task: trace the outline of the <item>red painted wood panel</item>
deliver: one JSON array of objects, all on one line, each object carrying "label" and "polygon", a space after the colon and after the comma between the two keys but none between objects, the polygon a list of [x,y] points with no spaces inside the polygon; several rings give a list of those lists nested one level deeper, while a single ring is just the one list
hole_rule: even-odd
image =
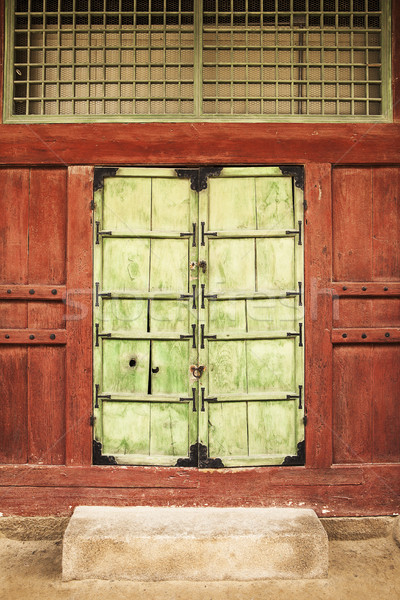
[{"label": "red painted wood panel", "polygon": [[333,189],[333,209],[332,213],[333,227],[333,279],[337,281],[347,280],[352,281],[372,281],[372,169],[368,168],[333,169],[332,185]]},{"label": "red painted wood panel", "polygon": [[353,346],[335,346],[333,353],[333,463],[353,463],[372,462],[372,418],[371,401],[373,389],[373,346]]},{"label": "red painted wood panel", "polygon": [[92,229],[93,223],[91,205],[93,194],[93,169],[89,167],[71,167],[68,171],[68,221],[67,244],[67,277],[66,322],[68,338],[67,344],[66,391],[67,402],[66,411],[66,462],[71,465],[86,465],[92,462],[92,430],[89,419],[92,412],[92,243]]},{"label": "red painted wood panel", "polygon": [[4,63],[4,40],[5,36],[4,17],[4,9],[5,7],[4,0],[0,0],[0,123],[2,123],[3,107],[3,79],[4,67],[3,69]]},{"label": "red painted wood panel", "polygon": [[306,465],[316,468],[329,467],[332,462],[332,348],[330,336],[330,330],[332,326],[331,274],[332,248],[331,199],[331,165],[326,164],[307,165],[305,195],[308,207],[305,213],[305,325],[305,408],[308,419],[306,429]]},{"label": "red painted wood panel", "polygon": [[36,301],[28,303],[28,326],[32,328],[45,329],[65,329],[66,325],[65,314],[65,308],[64,304],[57,302],[40,302]]},{"label": "red painted wood panel", "polygon": [[347,298],[343,297],[339,300],[335,300],[334,305],[334,326],[339,328],[342,327],[383,327],[385,326],[400,327],[400,298],[376,298],[372,299],[364,298]]},{"label": "red painted wood panel", "polygon": [[20,346],[10,347],[0,346],[0,397],[1,401],[0,436],[0,462],[7,463],[26,463],[28,451],[27,442],[27,378],[28,374],[27,349]]},{"label": "red painted wood panel", "polygon": [[29,283],[52,284],[61,284],[65,282],[66,262],[66,215],[67,211],[66,194],[66,169],[31,169],[30,178],[29,242]]},{"label": "red painted wood panel", "polygon": [[21,301],[5,302],[7,301],[0,301],[0,328],[20,328],[25,329],[28,325],[27,302]]},{"label": "red painted wood panel", "polygon": [[373,174],[373,280],[393,281],[400,280],[400,168],[374,168]]},{"label": "red painted wood panel", "polygon": [[65,347],[33,347],[28,350],[29,383],[28,388],[28,445],[29,451],[28,462],[42,464],[64,464],[65,460]]},{"label": "red painted wood panel", "polygon": [[372,398],[373,408],[373,462],[400,462],[400,407],[399,403],[400,393],[400,345],[396,344],[392,346],[374,347],[373,358],[373,394]]},{"label": "red painted wood panel", "polygon": [[29,200],[29,169],[0,169],[0,212],[1,216],[0,223],[0,282],[10,284],[27,283],[28,228]]}]

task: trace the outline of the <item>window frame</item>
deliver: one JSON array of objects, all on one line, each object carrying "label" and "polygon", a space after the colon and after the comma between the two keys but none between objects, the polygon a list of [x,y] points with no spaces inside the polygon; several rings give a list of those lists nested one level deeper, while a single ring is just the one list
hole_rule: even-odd
[{"label": "window frame", "polygon": [[[3,124],[42,123],[137,123],[149,122],[153,123],[192,122],[237,123],[338,123],[384,123],[393,122],[392,39],[392,0],[382,0],[382,32],[386,31],[388,35],[382,35],[381,53],[382,61],[382,84],[382,113],[378,115],[306,115],[302,114],[294,115],[259,114],[249,115],[215,114],[169,115],[143,114],[89,115],[13,115],[14,79],[13,75],[14,67],[14,28],[13,24],[15,0],[5,3],[5,47],[3,103]],[[199,44],[196,59],[198,67],[194,72],[194,81],[195,91],[194,98],[195,112],[200,113],[203,96],[201,92],[202,78],[201,44]],[[202,37],[202,0],[195,1],[195,10],[194,35]]]}]

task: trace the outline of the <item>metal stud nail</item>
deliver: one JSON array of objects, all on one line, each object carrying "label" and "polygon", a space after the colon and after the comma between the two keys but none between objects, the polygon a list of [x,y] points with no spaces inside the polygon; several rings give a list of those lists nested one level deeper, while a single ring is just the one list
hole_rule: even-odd
[{"label": "metal stud nail", "polygon": [[342,288],[344,291],[347,290],[347,286],[343,286],[343,288]]},{"label": "metal stud nail", "polygon": [[384,287],[384,291],[388,291],[388,287]]},{"label": "metal stud nail", "polygon": [[362,289],[364,291],[368,290],[367,289],[367,287],[363,286]]},{"label": "metal stud nail", "polygon": [[35,295],[35,290],[34,289],[30,289],[29,292],[29,294],[33,295],[34,293]]},{"label": "metal stud nail", "polygon": [[390,333],[388,332],[386,332],[385,335],[386,338],[389,338],[390,337]]},{"label": "metal stud nail", "polygon": [[50,339],[54,340],[56,338],[55,334],[50,334]]},{"label": "metal stud nail", "polygon": [[35,339],[35,337],[32,333],[29,337],[30,340],[31,338],[31,340]]},{"label": "metal stud nail", "polygon": [[7,294],[11,294],[12,293],[11,289],[8,289],[7,292]]},{"label": "metal stud nail", "polygon": [[347,338],[347,334],[345,333],[343,333],[342,336],[343,338]]},{"label": "metal stud nail", "polygon": [[58,291],[57,293],[57,289],[52,289],[51,292],[53,295],[57,295]]},{"label": "metal stud nail", "polygon": [[9,339],[10,337],[9,333],[8,335],[7,333],[5,336],[6,339]]},{"label": "metal stud nail", "polygon": [[367,338],[367,334],[363,333],[362,336],[363,339]]}]

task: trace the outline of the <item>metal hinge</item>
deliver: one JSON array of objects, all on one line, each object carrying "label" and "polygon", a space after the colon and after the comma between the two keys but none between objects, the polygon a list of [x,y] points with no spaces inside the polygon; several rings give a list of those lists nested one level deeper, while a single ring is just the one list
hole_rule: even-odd
[{"label": "metal hinge", "polygon": [[222,167],[202,167],[198,168],[189,168],[175,169],[176,173],[179,178],[190,178],[191,182],[191,190],[198,192],[207,189],[207,181],[208,177],[214,177],[219,176],[222,170]]},{"label": "metal hinge", "polygon": [[93,415],[91,415],[89,420],[91,428],[92,427],[95,425],[96,417]]}]

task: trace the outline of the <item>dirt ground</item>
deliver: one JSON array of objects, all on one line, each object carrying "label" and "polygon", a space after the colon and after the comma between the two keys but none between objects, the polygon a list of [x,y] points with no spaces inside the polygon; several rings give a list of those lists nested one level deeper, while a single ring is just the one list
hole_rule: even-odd
[{"label": "dirt ground", "polygon": [[153,600],[295,600],[400,600],[400,550],[391,537],[352,541],[330,540],[330,571],[328,580],[300,581],[217,582],[179,582],[145,583],[94,580],[82,582],[61,582],[61,563],[62,541],[21,541],[1,536],[0,541],[0,600]]}]

